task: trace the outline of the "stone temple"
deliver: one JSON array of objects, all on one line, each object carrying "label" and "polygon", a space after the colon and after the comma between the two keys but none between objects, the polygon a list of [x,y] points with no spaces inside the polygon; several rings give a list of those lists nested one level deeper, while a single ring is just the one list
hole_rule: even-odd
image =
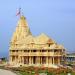
[{"label": "stone temple", "polygon": [[62,45],[58,45],[55,41],[43,33],[41,35],[37,36],[33,36],[29,28],[25,17],[23,16],[21,16],[18,22],[15,32],[14,31],[13,36],[10,42],[10,46],[9,50],[10,48],[9,55],[9,61],[12,66],[44,66],[48,67],[52,65],[52,66],[55,65],[61,65],[63,61],[63,59],[65,56],[65,49]]}]

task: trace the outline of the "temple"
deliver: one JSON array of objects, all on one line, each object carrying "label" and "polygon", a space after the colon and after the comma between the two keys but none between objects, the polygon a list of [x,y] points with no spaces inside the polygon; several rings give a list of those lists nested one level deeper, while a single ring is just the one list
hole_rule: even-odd
[{"label": "temple", "polygon": [[37,36],[33,36],[31,32],[29,27],[28,26],[26,19],[24,16],[21,16],[18,22],[16,29],[10,42],[10,46],[9,50],[10,48],[9,55],[9,61],[11,65],[15,65],[16,67],[16,65],[21,66],[48,66],[49,68],[49,65],[61,65],[64,57],[65,55],[65,50],[63,46],[62,45],[58,45],[55,41],[43,33],[41,35]]}]

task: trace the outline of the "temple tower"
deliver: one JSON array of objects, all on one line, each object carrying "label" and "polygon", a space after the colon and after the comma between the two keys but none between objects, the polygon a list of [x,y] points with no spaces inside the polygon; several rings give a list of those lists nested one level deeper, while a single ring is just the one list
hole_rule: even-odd
[{"label": "temple tower", "polygon": [[63,59],[65,56],[65,50],[63,46],[62,45],[58,45],[55,41],[43,33],[40,35],[36,37],[34,37],[31,33],[29,28],[25,17],[23,16],[21,16],[18,22],[15,32],[14,31],[13,36],[10,42],[10,46],[9,59],[10,64],[15,66],[19,65],[18,66],[22,65],[20,66],[26,66],[24,65],[29,66],[43,66],[48,67],[50,66],[51,68],[51,65],[59,65],[61,64]]},{"label": "temple tower", "polygon": [[28,35],[32,35],[29,28],[25,17],[23,16],[21,16],[19,20],[15,31],[12,38],[11,43],[14,43],[21,40],[26,38]]}]

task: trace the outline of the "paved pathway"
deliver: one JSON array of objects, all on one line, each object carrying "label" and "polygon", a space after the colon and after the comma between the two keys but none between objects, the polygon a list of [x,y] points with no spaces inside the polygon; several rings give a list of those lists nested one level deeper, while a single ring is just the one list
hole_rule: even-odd
[{"label": "paved pathway", "polygon": [[0,69],[0,75],[16,75],[16,74],[10,71],[6,70]]},{"label": "paved pathway", "polygon": [[47,75],[47,73],[39,73],[39,75]]}]

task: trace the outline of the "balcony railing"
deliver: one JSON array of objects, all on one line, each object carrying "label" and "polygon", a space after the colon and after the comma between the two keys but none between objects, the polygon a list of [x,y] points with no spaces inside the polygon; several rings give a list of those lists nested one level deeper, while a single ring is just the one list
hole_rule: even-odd
[{"label": "balcony railing", "polygon": [[14,55],[27,56],[61,56],[63,54],[61,53],[55,52],[57,53],[51,52],[10,52],[10,55]]}]

